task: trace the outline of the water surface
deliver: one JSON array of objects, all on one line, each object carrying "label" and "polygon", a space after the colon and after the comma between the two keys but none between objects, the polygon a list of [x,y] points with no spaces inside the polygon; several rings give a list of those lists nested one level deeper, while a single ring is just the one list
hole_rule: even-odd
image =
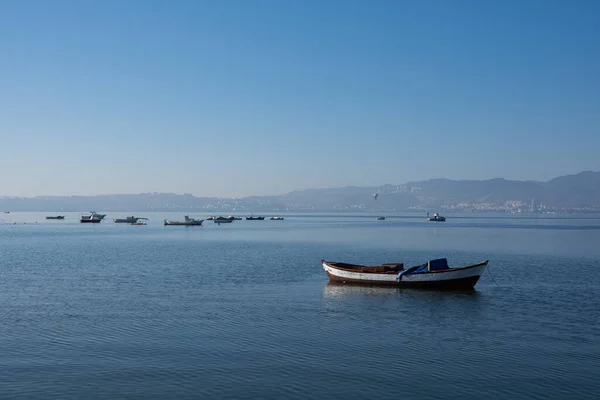
[{"label": "water surface", "polygon": [[[597,304],[600,293],[600,218],[511,218],[489,215],[451,216],[446,223],[427,223],[422,216],[394,214],[379,222],[375,215],[339,214],[283,214],[285,221],[241,221],[219,226],[208,221],[201,227],[164,227],[161,219],[183,219],[183,214],[137,213],[109,214],[101,224],[79,224],[75,213],[68,213],[66,221],[45,221],[45,213],[14,213],[1,215],[0,228],[0,398],[374,398],[482,398],[593,398],[600,390],[596,372],[600,366],[600,309]],[[320,265],[321,259],[362,263],[401,262],[409,265],[444,256],[455,266],[490,259],[490,267],[472,292],[447,293],[352,286],[330,285]],[[115,225],[110,219],[133,214],[151,218],[148,226]]]}]

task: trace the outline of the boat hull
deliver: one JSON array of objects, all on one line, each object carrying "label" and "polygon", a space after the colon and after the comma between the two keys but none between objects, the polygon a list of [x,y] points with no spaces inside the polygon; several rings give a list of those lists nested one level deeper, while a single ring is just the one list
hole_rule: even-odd
[{"label": "boat hull", "polygon": [[84,215],[82,218],[88,219],[91,218],[102,220],[105,218],[106,214],[100,214],[94,213],[90,215]]},{"label": "boat hull", "polygon": [[84,223],[100,223],[101,221],[101,219],[83,218],[79,220],[81,221],[79,222]]},{"label": "boat hull", "polygon": [[138,220],[138,218],[127,218],[121,219],[117,218],[112,220],[116,223],[136,223]]},{"label": "boat hull", "polygon": [[470,266],[416,274],[404,275],[398,281],[398,273],[373,273],[357,272],[345,269],[335,267],[322,260],[322,265],[328,276],[331,281],[353,284],[414,288],[429,289],[448,289],[452,290],[469,289],[473,289],[487,266],[487,261]]},{"label": "boat hull", "polygon": [[202,225],[202,221],[196,221],[192,222],[188,221],[173,221],[165,220],[164,223],[165,226],[200,226]]},{"label": "boat hull", "polygon": [[66,217],[64,216],[49,216],[45,218],[48,220],[62,220]]},{"label": "boat hull", "polygon": [[234,221],[229,219],[224,219],[218,220],[220,219],[217,219],[213,220],[213,222],[218,224],[225,223],[231,223]]}]

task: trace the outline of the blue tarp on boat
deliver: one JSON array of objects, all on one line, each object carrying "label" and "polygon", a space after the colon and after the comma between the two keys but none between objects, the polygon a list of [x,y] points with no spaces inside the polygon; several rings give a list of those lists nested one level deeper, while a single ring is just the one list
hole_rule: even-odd
[{"label": "blue tarp on boat", "polygon": [[437,271],[449,269],[448,263],[446,258],[437,259],[431,260],[424,264],[407,269],[399,272],[396,279],[399,283],[401,280],[403,275],[408,275],[425,273],[433,271]]}]

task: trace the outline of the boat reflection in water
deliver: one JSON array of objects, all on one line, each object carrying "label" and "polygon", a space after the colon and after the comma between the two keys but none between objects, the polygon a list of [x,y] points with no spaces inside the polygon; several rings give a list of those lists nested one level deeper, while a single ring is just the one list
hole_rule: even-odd
[{"label": "boat reflection in water", "polygon": [[482,295],[475,289],[468,289],[451,291],[425,290],[387,286],[357,284],[355,283],[345,283],[334,281],[329,281],[325,286],[323,290],[323,297],[327,300],[340,300],[344,301],[351,300],[361,300],[369,299],[378,301],[383,299],[398,298],[405,300],[413,299],[431,301],[429,300],[446,299],[449,297],[456,298],[463,298],[466,296],[469,298],[477,298]]},{"label": "boat reflection in water", "polygon": [[386,286],[372,286],[356,284],[351,284],[334,281],[329,281],[323,291],[323,296],[328,299],[343,299],[347,297],[354,297],[358,296],[371,297],[379,296],[384,297],[397,296],[401,290],[400,288]]}]

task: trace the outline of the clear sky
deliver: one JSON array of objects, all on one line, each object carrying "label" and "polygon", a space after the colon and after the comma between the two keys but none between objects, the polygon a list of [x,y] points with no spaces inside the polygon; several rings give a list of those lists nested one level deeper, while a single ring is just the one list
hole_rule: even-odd
[{"label": "clear sky", "polygon": [[285,193],[293,189],[391,184],[431,178],[472,179],[496,178],[546,180],[559,175],[600,168],[600,1],[541,0],[537,1],[266,0],[172,1],[45,1],[0,1],[0,194],[21,196],[157,192],[191,193],[200,196],[236,196]]}]

